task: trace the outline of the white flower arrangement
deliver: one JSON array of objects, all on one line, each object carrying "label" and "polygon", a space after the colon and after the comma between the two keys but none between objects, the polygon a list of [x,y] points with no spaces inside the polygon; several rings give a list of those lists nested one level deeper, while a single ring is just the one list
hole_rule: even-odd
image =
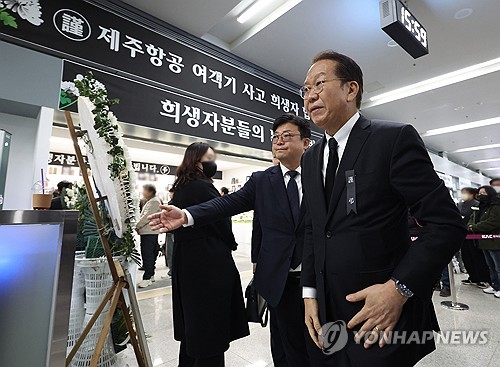
[{"label": "white flower arrangement", "polygon": [[[38,26],[42,24],[43,22],[41,9],[41,5],[39,4],[39,0],[0,0],[0,9],[5,9],[9,10],[13,13],[17,13],[21,19],[23,19],[29,22],[34,25]],[[17,23],[15,22],[15,18],[10,15],[9,16],[11,19],[9,24],[4,22],[4,24],[17,28]]]},{"label": "white flower arrangement", "polygon": [[110,110],[110,106],[118,101],[108,99],[106,88],[89,73],[87,77],[78,74],[74,81],[75,86],[78,90],[78,109],[80,117],[80,123],[82,130],[86,131],[86,138],[85,143],[87,151],[87,155],[97,187],[107,198],[106,203],[116,235],[124,240],[125,245],[122,254],[128,257],[132,255],[135,248],[133,229],[139,215],[139,198],[135,189],[136,185],[136,174],[133,169],[130,155],[123,139],[122,129],[116,117]]}]

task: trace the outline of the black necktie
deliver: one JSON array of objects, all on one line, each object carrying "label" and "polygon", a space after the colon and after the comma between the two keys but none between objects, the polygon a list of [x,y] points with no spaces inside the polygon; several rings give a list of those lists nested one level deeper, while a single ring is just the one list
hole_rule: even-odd
[{"label": "black necktie", "polygon": [[298,171],[288,171],[288,176],[289,174],[290,179],[287,186],[287,193],[290,206],[295,225],[298,225],[299,216],[300,212],[300,203],[298,187],[297,183],[295,179],[298,174]]},{"label": "black necktie", "polygon": [[327,207],[329,206],[333,191],[336,173],[339,163],[338,148],[338,144],[336,140],[332,137],[328,140],[329,151],[329,155],[327,168],[326,172],[325,183],[325,195]]}]

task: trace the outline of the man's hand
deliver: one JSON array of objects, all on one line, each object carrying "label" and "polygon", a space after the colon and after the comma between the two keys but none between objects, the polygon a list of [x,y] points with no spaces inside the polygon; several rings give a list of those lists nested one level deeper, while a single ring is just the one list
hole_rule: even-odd
[{"label": "man's hand", "polygon": [[318,347],[318,348],[323,349],[323,346],[318,337],[321,336],[322,328],[319,320],[318,305],[317,300],[313,298],[304,298],[305,310],[305,322],[311,337],[314,342]]},{"label": "man's hand", "polygon": [[161,212],[156,213],[152,215],[148,216],[152,230],[159,230],[160,233],[164,233],[175,230],[183,225],[189,223],[186,214],[180,209],[174,206],[170,205],[160,205]]},{"label": "man's hand", "polygon": [[[396,290],[394,281],[390,280],[383,284],[377,284],[364,289],[356,293],[345,296],[349,302],[357,302],[364,301],[365,305],[349,322],[347,326],[351,329],[364,322],[362,327],[354,337],[357,343],[368,333],[370,333],[369,341],[373,341],[379,339],[379,345],[381,348],[386,345],[388,338],[399,320],[402,310],[407,298],[403,296]],[[363,344],[367,350],[373,343],[367,341]]]}]

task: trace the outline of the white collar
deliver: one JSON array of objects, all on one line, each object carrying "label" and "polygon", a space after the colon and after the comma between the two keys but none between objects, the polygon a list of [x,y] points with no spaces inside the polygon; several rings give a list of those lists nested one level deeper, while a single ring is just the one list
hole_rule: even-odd
[{"label": "white collar", "polygon": [[[284,177],[290,170],[281,163],[279,164],[283,175]],[[299,173],[300,175],[301,173],[301,167],[299,166],[295,171]]]},{"label": "white collar", "polygon": [[[335,138],[337,142],[339,142],[348,138],[352,129],[357,121],[360,117],[360,116],[359,112],[356,112],[337,132],[333,137]],[[328,142],[329,140],[332,136],[328,134],[325,129],[325,133],[326,139]]]}]

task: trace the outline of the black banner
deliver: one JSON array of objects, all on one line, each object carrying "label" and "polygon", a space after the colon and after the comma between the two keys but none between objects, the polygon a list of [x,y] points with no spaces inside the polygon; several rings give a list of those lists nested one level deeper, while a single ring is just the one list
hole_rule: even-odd
[{"label": "black banner", "polygon": [[[63,71],[63,85],[67,89],[68,82],[75,79],[78,74],[85,75],[90,69],[93,73],[95,78],[105,85],[111,98],[119,98],[120,104],[111,107],[119,121],[200,138],[209,139],[264,150],[271,150],[271,124],[269,120],[238,112],[230,108],[222,107],[212,103],[156,87],[151,86],[88,67],[65,61]],[[68,93],[60,101],[66,106],[75,107],[76,97]]]},{"label": "black banner", "polygon": [[[80,62],[86,60],[127,73],[133,79],[139,77],[164,86],[166,90],[174,91],[183,97],[176,102],[184,104],[187,98],[193,98],[231,109],[238,113],[260,116],[271,120],[283,113],[288,112],[304,116],[303,101],[300,96],[273,83],[209,54],[202,50],[170,38],[132,20],[87,1],[79,0],[39,0],[39,4],[29,3],[5,9],[4,19],[8,19],[8,23],[0,26],[0,36],[8,34],[7,40]],[[127,116],[119,115],[120,120]]]}]

